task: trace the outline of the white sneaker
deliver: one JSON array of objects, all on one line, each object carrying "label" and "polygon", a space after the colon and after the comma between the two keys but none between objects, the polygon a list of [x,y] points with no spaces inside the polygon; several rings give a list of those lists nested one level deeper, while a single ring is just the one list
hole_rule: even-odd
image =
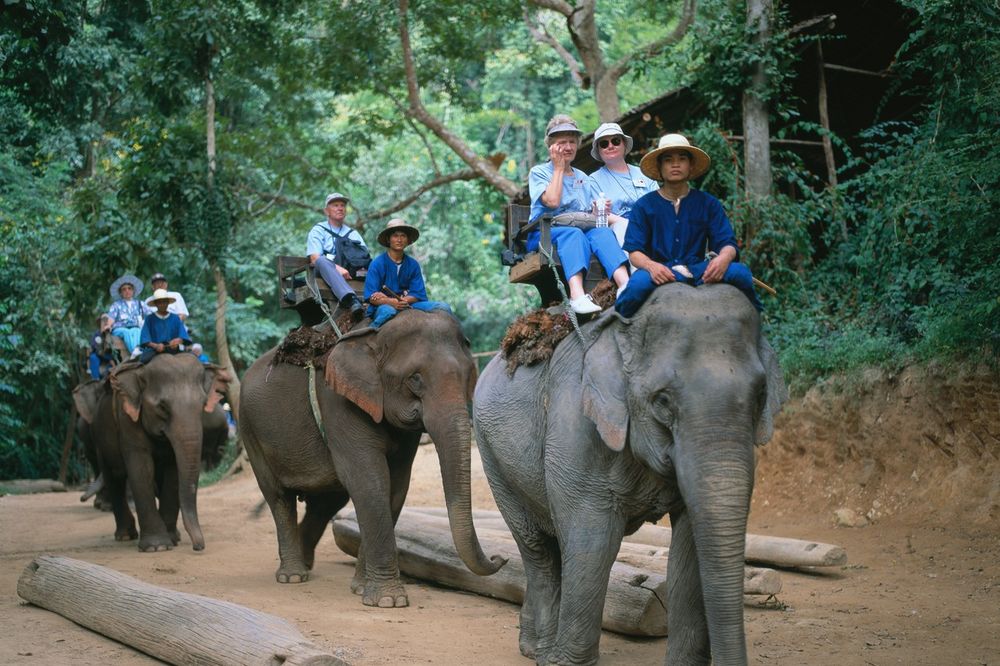
[{"label": "white sneaker", "polygon": [[589,295],[585,295],[570,301],[570,308],[577,314],[592,314],[601,311],[601,308],[595,303],[593,301]]}]

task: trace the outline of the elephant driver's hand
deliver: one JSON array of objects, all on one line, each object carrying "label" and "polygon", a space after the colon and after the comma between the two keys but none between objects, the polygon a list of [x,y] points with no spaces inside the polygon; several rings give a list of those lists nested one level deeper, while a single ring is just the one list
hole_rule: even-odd
[{"label": "elephant driver's hand", "polygon": [[396,310],[402,310],[410,308],[410,303],[401,297],[397,299],[392,299],[391,303]]},{"label": "elephant driver's hand", "polygon": [[647,269],[655,285],[662,285],[676,280],[675,276],[671,270],[659,262],[651,261]]},{"label": "elephant driver's hand", "polygon": [[168,346],[172,349],[178,349],[182,343],[182,340],[179,338],[173,338],[168,344]]}]

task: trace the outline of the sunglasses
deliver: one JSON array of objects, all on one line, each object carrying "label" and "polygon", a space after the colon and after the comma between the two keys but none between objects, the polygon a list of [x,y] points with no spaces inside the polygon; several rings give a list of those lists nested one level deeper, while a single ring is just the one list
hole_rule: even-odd
[{"label": "sunglasses", "polygon": [[621,145],[623,143],[623,139],[617,136],[609,139],[602,139],[598,141],[598,145],[600,149],[607,149],[610,145],[617,146]]}]

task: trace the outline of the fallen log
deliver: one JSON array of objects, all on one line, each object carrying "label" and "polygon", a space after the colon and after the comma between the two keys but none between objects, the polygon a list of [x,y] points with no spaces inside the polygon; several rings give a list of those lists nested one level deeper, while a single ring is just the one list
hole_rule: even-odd
[{"label": "fallen log", "polygon": [[0,490],[14,494],[27,494],[57,492],[66,492],[65,484],[53,479],[15,479],[0,481]]},{"label": "fallen log", "polygon": [[[667,567],[668,548],[628,542],[622,542],[616,561],[642,571],[650,576],[665,576]],[[780,574],[772,569],[746,566],[744,574],[744,594],[769,596],[777,594],[783,589]],[[404,508],[399,519],[422,529],[439,529],[445,531],[449,530],[446,509]],[[508,540],[516,548],[509,530],[498,512],[484,512],[485,516],[476,511],[474,518],[478,535]]]},{"label": "fallen log", "polygon": [[[404,510],[397,523],[395,531],[400,571],[410,577],[432,581],[442,585],[520,604],[524,600],[525,580],[524,567],[518,550],[509,533],[490,529],[476,530],[484,551],[507,558],[508,563],[492,576],[481,577],[468,570],[455,551],[447,519]],[[617,562],[611,572],[601,626],[607,630],[634,636],[666,636],[665,575],[648,573]],[[345,512],[334,518],[333,529],[337,545],[347,554],[357,557],[360,540],[360,534],[354,512]]]},{"label": "fallen log", "polygon": [[[785,567],[813,567],[840,566],[847,563],[847,554],[844,548],[836,545],[789,538],[747,534],[746,539],[746,561]],[[668,548],[671,540],[671,528],[645,524],[635,533],[625,537],[625,541]]]},{"label": "fallen log", "polygon": [[228,665],[346,666],[347,662],[322,651],[318,646],[306,640],[292,624],[281,618],[232,603],[157,587],[102,566],[59,556],[44,555],[38,557],[26,567],[19,580],[17,590],[20,597],[35,605],[57,613],[78,624],[171,664]]}]

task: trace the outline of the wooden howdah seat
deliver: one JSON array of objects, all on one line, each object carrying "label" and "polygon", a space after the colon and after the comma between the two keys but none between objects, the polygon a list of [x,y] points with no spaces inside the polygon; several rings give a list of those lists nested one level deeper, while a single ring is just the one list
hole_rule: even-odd
[{"label": "wooden howdah seat", "polygon": [[[308,271],[311,270],[308,257],[290,256],[276,256],[276,268],[278,279],[279,304],[282,309],[294,309],[299,313],[303,325],[315,325],[325,320],[325,316],[321,308],[314,300],[312,291],[307,282]],[[317,276],[316,283],[321,297],[335,317],[340,315],[337,311],[339,304],[329,287],[322,278]],[[352,287],[358,298],[363,299],[365,279],[359,270],[359,279],[348,279],[348,285]]]},{"label": "wooden howdah seat", "polygon": [[[519,284],[531,284],[537,288],[543,307],[563,298],[556,284],[555,279],[561,280],[568,294],[568,288],[557,253],[551,239],[552,216],[544,215],[534,222],[529,223],[530,206],[511,203],[506,208],[505,249],[502,255],[502,264],[510,267],[509,282]],[[584,280],[584,288],[589,293],[600,282],[607,278],[604,270],[599,261],[592,255],[589,269]],[[527,235],[534,230],[540,230],[539,249],[544,251],[528,252],[526,248]],[[550,262],[546,253],[552,258]]]}]

